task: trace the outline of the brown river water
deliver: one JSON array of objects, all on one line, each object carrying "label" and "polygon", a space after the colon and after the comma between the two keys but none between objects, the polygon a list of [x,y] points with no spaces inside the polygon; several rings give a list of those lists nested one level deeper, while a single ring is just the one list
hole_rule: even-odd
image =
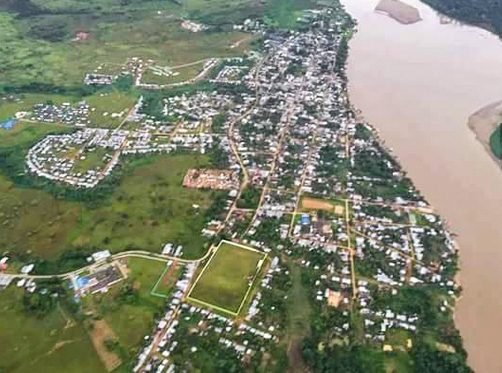
[{"label": "brown river water", "polygon": [[456,320],[469,354],[469,363],[477,373],[502,373],[502,172],[467,126],[469,116],[486,105],[502,99],[502,43],[497,37],[482,29],[453,23],[444,23],[432,8],[414,0],[403,0],[419,10],[423,21],[410,25],[403,25],[385,15],[373,12],[379,0],[341,0],[347,10],[358,22],[358,31],[352,40],[348,65],[349,88],[352,102],[362,113],[366,120],[375,126],[426,198],[451,225],[452,230],[459,235],[463,296],[457,307]]}]

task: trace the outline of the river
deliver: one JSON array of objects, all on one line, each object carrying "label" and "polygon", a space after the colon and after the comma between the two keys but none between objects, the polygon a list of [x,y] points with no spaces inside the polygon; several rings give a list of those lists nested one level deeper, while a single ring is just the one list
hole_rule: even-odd
[{"label": "river", "polygon": [[451,225],[453,231],[459,234],[463,296],[457,307],[456,320],[469,355],[469,363],[477,373],[497,373],[502,372],[502,240],[502,172],[475,137],[467,125],[468,117],[479,109],[492,102],[502,99],[502,44],[497,37],[482,29],[453,23],[442,23],[440,17],[429,7],[415,0],[404,0],[419,10],[423,21],[410,25],[403,25],[385,15],[373,12],[379,0],[341,0],[347,10],[358,22],[358,31],[350,43],[350,54],[348,62],[349,88],[352,102],[362,113],[366,120],[375,126],[426,198]]}]

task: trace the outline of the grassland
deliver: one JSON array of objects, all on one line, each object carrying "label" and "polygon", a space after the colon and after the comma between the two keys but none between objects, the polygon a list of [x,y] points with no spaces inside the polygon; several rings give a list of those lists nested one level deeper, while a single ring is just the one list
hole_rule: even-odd
[{"label": "grassland", "polygon": [[[124,64],[129,57],[137,56],[158,61],[162,65],[178,65],[212,57],[241,56],[247,46],[243,44],[236,48],[229,48],[233,43],[244,38],[247,34],[231,31],[223,31],[208,33],[193,33],[180,28],[181,12],[178,8],[161,16],[154,10],[134,12],[134,15],[123,12],[112,15],[98,12],[94,16],[84,15],[39,15],[28,18],[18,19],[11,14],[0,11],[0,73],[3,77],[2,84],[18,85],[36,82],[52,83],[58,85],[80,85],[85,73],[91,72],[103,63],[111,63]],[[35,24],[58,22],[65,24],[66,35],[60,40],[41,39],[41,31],[33,28]],[[89,33],[89,39],[76,41],[72,39],[76,32],[82,30]]]},{"label": "grassland", "polygon": [[58,95],[31,94],[15,95],[11,98],[0,99],[0,122],[10,118],[14,117],[16,112],[25,111],[30,111],[34,104],[40,103],[44,103],[50,99],[53,103],[60,103],[68,101],[68,96]]},{"label": "grassland", "polygon": [[22,291],[15,287],[11,287],[4,291],[0,292],[0,351],[0,371],[12,373],[29,373],[39,371],[55,373],[84,373],[88,372],[99,373],[106,373],[104,367],[99,360],[86,332],[82,325],[71,320],[67,312],[58,307],[48,315],[42,319],[24,313],[22,307]]},{"label": "grassland", "polygon": [[[127,258],[128,276],[126,282],[122,282],[113,286],[108,293],[91,295],[83,299],[84,311],[93,313],[95,317],[103,319],[111,328],[118,338],[120,344],[131,357],[135,356],[136,350],[141,343],[144,336],[150,333],[155,314],[162,311],[164,300],[150,295],[151,290],[164,270],[166,264],[162,262],[138,258]],[[135,290],[136,297],[129,301],[123,301],[120,297],[121,289],[125,283],[131,284]]]},{"label": "grassland", "polygon": [[203,209],[209,207],[211,200],[211,192],[182,188],[182,180],[188,168],[196,168],[205,164],[206,159],[190,155],[179,156],[160,156],[149,162],[138,160],[139,164],[130,176],[126,177],[106,205],[96,209],[82,209],[79,224],[69,237],[69,241],[75,246],[90,246],[103,247],[115,252],[125,249],[141,249],[159,252],[165,242],[173,242],[184,246],[187,257],[199,257],[204,251],[204,241],[200,234],[203,224],[203,214],[194,212],[192,205],[197,204]]},{"label": "grassland", "polygon": [[260,260],[264,258],[264,254],[253,250],[249,250],[223,241],[204,269],[196,284],[189,294],[190,298],[234,313],[238,313],[240,306],[248,292],[250,285],[250,279],[253,279],[257,272],[257,266]]},{"label": "grassland", "polygon": [[[78,202],[71,202],[56,198],[51,193],[26,187],[17,187],[4,175],[0,173],[0,246],[5,250],[21,253],[31,252],[44,259],[54,259],[69,249],[84,248],[93,250],[104,248],[116,252],[128,249],[140,249],[159,252],[163,244],[171,242],[184,246],[184,252],[187,258],[201,257],[205,250],[205,242],[200,233],[203,226],[203,210],[213,202],[214,194],[207,191],[182,188],[182,180],[188,168],[197,168],[207,164],[207,158],[195,155],[165,155],[148,158],[125,159],[121,161],[126,169],[131,170],[123,178],[110,197],[94,208]],[[10,131],[4,130],[0,133],[0,147],[27,144],[49,132],[56,130],[67,130],[64,126],[23,124]],[[193,212],[192,204],[198,204],[202,209],[200,213]]]},{"label": "grassland", "polygon": [[[122,123],[127,116],[128,112],[133,108],[138,98],[134,94],[121,92],[114,90],[110,92],[102,93],[98,93],[92,96],[84,98],[85,100],[90,107],[97,109],[90,112],[89,118],[91,121],[90,127],[107,128],[116,128]],[[112,117],[112,113],[123,114],[119,117]]]}]

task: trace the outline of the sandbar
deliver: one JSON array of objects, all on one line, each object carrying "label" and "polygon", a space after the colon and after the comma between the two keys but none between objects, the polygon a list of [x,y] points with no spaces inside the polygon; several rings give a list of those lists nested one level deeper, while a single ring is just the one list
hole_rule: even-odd
[{"label": "sandbar", "polygon": [[502,121],[502,100],[499,100],[484,107],[477,111],[469,117],[468,124],[469,128],[473,131],[478,141],[480,141],[485,149],[496,163],[500,165],[500,160],[493,155],[490,145],[490,138],[492,134],[497,128]]},{"label": "sandbar", "polygon": [[422,19],[418,10],[412,6],[402,2],[398,0],[381,0],[375,9],[376,12],[382,13],[392,18],[402,24],[406,25],[415,23],[421,21]]}]

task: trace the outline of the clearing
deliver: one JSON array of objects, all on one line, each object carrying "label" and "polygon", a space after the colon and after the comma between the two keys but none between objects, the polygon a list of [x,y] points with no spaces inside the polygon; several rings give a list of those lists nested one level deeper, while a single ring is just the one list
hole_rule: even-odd
[{"label": "clearing", "polygon": [[99,320],[92,323],[93,326],[91,330],[89,330],[89,334],[96,350],[101,360],[104,364],[108,372],[112,371],[121,365],[122,361],[117,355],[116,353],[109,350],[106,345],[106,341],[112,340],[116,342],[117,338],[114,332],[104,320]]}]

